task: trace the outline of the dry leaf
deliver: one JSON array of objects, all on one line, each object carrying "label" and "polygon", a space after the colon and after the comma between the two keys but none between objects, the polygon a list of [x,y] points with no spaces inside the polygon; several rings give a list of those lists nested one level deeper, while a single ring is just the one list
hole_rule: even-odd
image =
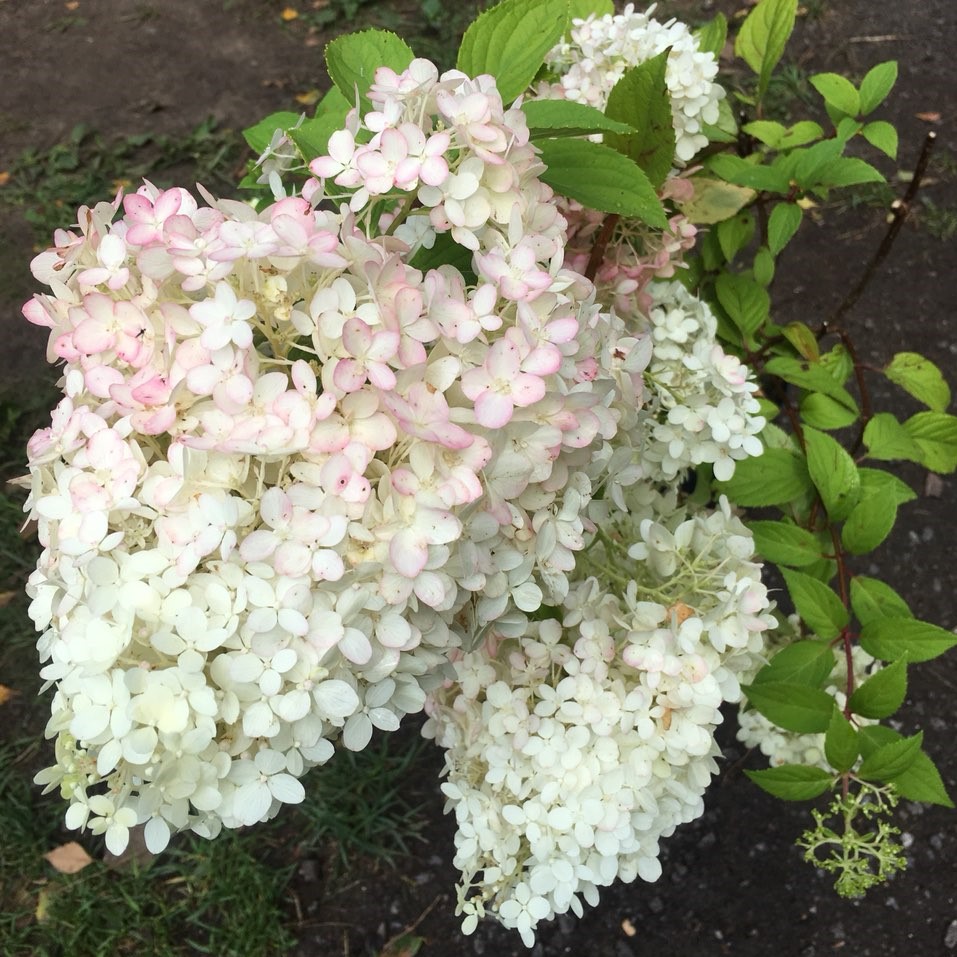
[{"label": "dry leaf", "polygon": [[34,917],[35,915],[36,922],[41,923],[45,921],[48,915],[49,907],[52,896],[51,892],[46,889],[41,889],[38,894]]},{"label": "dry leaf", "polygon": [[930,123],[939,123],[941,119],[941,115],[939,112],[931,111],[924,112],[919,112],[915,114],[918,119]]},{"label": "dry leaf", "polygon": [[379,957],[414,957],[419,951],[425,939],[420,937],[409,934],[404,934],[386,943],[384,950],[380,951]]},{"label": "dry leaf", "polygon": [[2,705],[12,697],[16,692],[5,685],[0,684],[0,705]]},{"label": "dry leaf", "polygon": [[76,842],[70,842],[54,849],[42,856],[59,872],[65,874],[77,873],[91,863],[92,859],[82,846]]},{"label": "dry leaf", "polygon": [[287,7],[282,10],[280,15],[283,20],[287,22],[298,18],[299,14],[295,8]]},{"label": "dry leaf", "polygon": [[68,0],[70,1],[65,3],[65,8],[70,11],[75,11],[80,5],[79,0]]},{"label": "dry leaf", "polygon": [[622,922],[621,927],[625,934],[629,937],[634,937],[637,932],[633,923],[626,917]]},{"label": "dry leaf", "polygon": [[302,105],[309,106],[316,104],[322,95],[318,89],[314,89],[301,93],[295,95],[295,100]]},{"label": "dry leaf", "polygon": [[11,175],[9,171],[0,171],[0,186],[4,186],[10,181]]},{"label": "dry leaf", "polygon": [[0,592],[0,608],[2,608],[9,604],[18,596],[19,592],[15,591],[7,591],[3,592]]}]

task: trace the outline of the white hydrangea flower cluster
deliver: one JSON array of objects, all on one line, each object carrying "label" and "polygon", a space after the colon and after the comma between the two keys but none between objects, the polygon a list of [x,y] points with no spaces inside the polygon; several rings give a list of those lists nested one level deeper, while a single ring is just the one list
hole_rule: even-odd
[{"label": "white hydrangea flower cluster", "polygon": [[[58,767],[43,777],[71,802],[68,824],[105,832],[112,851],[123,850],[131,822],[145,823],[148,847],[160,851],[174,831],[188,828],[205,835],[266,819],[303,798],[302,773],[333,755],[332,738],[361,750],[375,729],[394,730],[404,715],[420,709],[450,646],[492,623],[521,632],[526,612],[563,600],[583,537],[590,447],[614,437],[618,409],[635,406],[634,377],[596,366],[595,355],[621,355],[641,380],[643,346],[614,315],[599,313],[591,283],[562,266],[564,226],[518,108],[506,111],[492,83],[415,61],[403,74],[381,69],[370,95],[375,109],[334,135],[302,197],[285,197],[261,210],[146,185],[122,202],[79,211],[80,232],[61,232],[33,270],[53,290],[26,305],[26,318],[50,330],[49,357],[65,361],[64,399],[30,445],[30,509],[45,549],[29,585],[45,678],[57,685],[48,732],[58,736]],[[474,284],[448,264],[423,272],[411,264],[417,250],[444,232],[473,252]],[[332,178],[348,205],[326,209]],[[406,217],[415,201],[428,212]]]},{"label": "white hydrangea flower cluster", "polygon": [[676,139],[676,159],[682,163],[690,161],[709,141],[702,131],[705,124],[715,124],[719,117],[719,104],[726,92],[715,81],[719,67],[713,55],[699,50],[697,41],[686,24],[673,20],[663,23],[651,18],[655,5],[642,14],[630,2],[621,14],[575,20],[567,38],[550,52],[545,62],[558,77],[558,82],[538,91],[539,95],[556,96],[604,109],[609,94],[626,70],[644,63],[670,48],[665,77],[671,102]]},{"label": "white hydrangea flower cluster", "polygon": [[[737,739],[749,748],[756,748],[768,758],[772,768],[788,764],[801,764],[831,770],[825,756],[825,734],[789,732],[775,725],[753,708],[746,708],[739,711]],[[847,660],[843,646],[834,646],[835,667],[824,690],[835,699],[838,707],[843,708],[847,700]],[[883,663],[872,657],[857,644],[851,650],[854,681],[855,688],[884,667]],[[855,716],[855,723],[860,726],[876,725],[876,720]],[[790,623],[796,626],[798,620],[793,616]]]},{"label": "white hydrangea flower cluster", "polygon": [[591,545],[581,565],[595,573],[575,586],[560,608],[561,619],[532,622],[522,637],[506,637],[492,628],[483,647],[455,661],[455,682],[430,696],[426,732],[447,749],[444,791],[457,819],[455,865],[462,870],[458,905],[467,934],[487,912],[518,931],[529,947],[538,922],[598,901],[598,889],[617,880],[658,879],[659,840],[703,812],[702,796],[717,768],[714,735],[723,701],[740,701],[740,686],[763,664],[764,631],[774,625],[749,533],[722,501],[717,511],[678,508],[674,499],[641,486],[632,490],[630,515],[620,514]]}]

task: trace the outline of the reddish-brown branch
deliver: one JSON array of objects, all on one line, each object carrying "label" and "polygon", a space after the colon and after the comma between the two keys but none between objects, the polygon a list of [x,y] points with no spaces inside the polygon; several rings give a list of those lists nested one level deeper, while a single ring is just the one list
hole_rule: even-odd
[{"label": "reddish-brown branch", "polygon": [[605,251],[611,239],[619,219],[619,214],[609,214],[604,221],[595,240],[587,265],[585,273],[586,278],[593,281],[603,260]]}]

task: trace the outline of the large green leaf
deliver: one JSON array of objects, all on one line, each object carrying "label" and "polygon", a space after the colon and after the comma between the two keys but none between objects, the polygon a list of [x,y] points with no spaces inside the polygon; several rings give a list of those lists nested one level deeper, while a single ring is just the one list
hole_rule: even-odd
[{"label": "large green leaf", "polygon": [[542,159],[547,168],[540,177],[559,194],[578,201],[588,207],[602,211],[640,219],[652,226],[663,228],[667,225],[667,217],[655,191],[644,172],[633,160],[604,145],[576,139],[545,139],[538,143]]},{"label": "large green leaf", "polygon": [[904,701],[907,689],[907,658],[901,658],[875,673],[854,690],[849,702],[849,707],[854,714],[871,719],[879,719],[888,717],[896,712]]},{"label": "large green leaf", "polygon": [[865,780],[888,781],[903,774],[913,765],[921,751],[923,731],[913,736],[882,745],[865,757],[857,771],[858,776]]},{"label": "large green leaf", "polygon": [[761,456],[737,461],[733,478],[725,482],[716,482],[715,487],[737,505],[748,507],[757,507],[784,504],[798,499],[812,488],[804,457],[780,448],[766,448]]},{"label": "large green leaf", "polygon": [[503,0],[473,21],[464,34],[457,56],[456,67],[471,77],[488,74],[495,76],[498,89],[506,107],[529,86],[542,66],[546,55],[565,33],[569,22],[569,8],[567,0]]},{"label": "large green leaf", "polygon": [[811,392],[819,392],[829,396],[857,414],[858,410],[857,403],[841,384],[837,377],[830,372],[824,357],[818,362],[777,355],[765,364],[765,373],[777,376],[785,381]]},{"label": "large green leaf", "polygon": [[532,138],[591,135],[597,133],[629,133],[634,129],[627,124],[611,119],[594,107],[572,101],[556,99],[552,100],[528,100],[522,105]]},{"label": "large green leaf", "polygon": [[957,645],[957,635],[941,627],[913,618],[876,618],[864,625],[861,633],[860,644],[870,655],[883,660],[893,661],[906,657],[911,663],[932,660]]},{"label": "large green leaf", "polygon": [[735,43],[735,53],[745,60],[758,77],[758,100],[762,99],[767,89],[773,69],[781,58],[794,25],[797,8],[797,0],[761,0],[742,24]]},{"label": "large green leaf", "polygon": [[924,357],[916,353],[904,352],[895,355],[884,371],[887,378],[894,382],[933,411],[941,413],[946,411],[951,399],[950,389],[938,367]]},{"label": "large green leaf", "polygon": [[367,93],[374,80],[375,71],[380,67],[388,67],[398,72],[405,70],[414,58],[414,53],[404,41],[393,33],[384,30],[370,29],[340,36],[330,42],[325,49],[326,66],[330,77],[347,101],[354,105],[357,94],[364,106],[368,106]]},{"label": "large green leaf", "polygon": [[743,688],[750,704],[763,715],[781,728],[798,733],[822,733],[826,731],[834,705],[834,699],[825,691],[795,682],[779,681],[763,681],[753,683]]},{"label": "large green leaf", "polygon": [[746,770],[745,773],[749,779],[771,795],[783,800],[812,800],[827,791],[833,785],[833,777],[821,768],[798,765],[784,765],[779,767],[756,771]]},{"label": "large green leaf", "polygon": [[946,413],[932,412],[922,412],[916,414],[903,423],[903,428],[921,449],[922,455],[921,463],[932,471],[940,473],[949,473],[957,469],[957,417]]},{"label": "large green leaf", "polygon": [[643,169],[652,185],[657,188],[663,183],[673,165],[676,139],[673,123],[671,102],[665,77],[670,48],[625,72],[610,93],[605,112],[610,117],[634,128],[633,134],[609,133],[604,136],[605,143],[632,159]]},{"label": "large green leaf", "polygon": [[846,518],[858,501],[860,494],[860,480],[854,461],[841,444],[829,435],[806,425],[803,431],[809,474],[832,521],[839,521]]},{"label": "large green leaf", "polygon": [[850,589],[851,606],[855,615],[862,626],[866,626],[871,623],[883,619],[896,619],[913,617],[908,605],[890,586],[880,580],[861,575],[852,577]]},{"label": "large green leaf", "polygon": [[868,495],[863,495],[850,512],[841,530],[841,536],[844,547],[853,554],[863,554],[877,548],[886,538],[892,529],[897,518],[897,493],[895,489],[886,488],[877,490]]},{"label": "large green leaf", "polygon": [[770,662],[761,669],[754,678],[754,684],[766,682],[786,682],[803,685],[814,688],[820,688],[833,671],[835,664],[835,656],[829,642],[809,639],[795,642],[786,646],[774,655]]},{"label": "large green leaf", "polygon": [[886,61],[875,66],[867,73],[861,83],[859,92],[860,100],[860,111],[862,115],[868,115],[878,106],[882,103],[893,87],[896,81],[898,73],[898,65],[896,61]]},{"label": "large green leaf", "polygon": [[820,637],[827,640],[836,638],[849,621],[849,613],[839,597],[828,585],[809,575],[781,567],[781,573],[784,578],[796,610],[803,621]]},{"label": "large green leaf", "polygon": [[822,556],[820,543],[813,533],[803,528],[785,522],[766,520],[749,521],[748,526],[754,537],[756,551],[761,557],[776,564],[800,567],[818,561]]},{"label": "large green leaf", "polygon": [[873,416],[868,422],[864,430],[863,439],[869,457],[881,461],[903,460],[921,462],[924,454],[922,449],[892,413],[882,412]]}]

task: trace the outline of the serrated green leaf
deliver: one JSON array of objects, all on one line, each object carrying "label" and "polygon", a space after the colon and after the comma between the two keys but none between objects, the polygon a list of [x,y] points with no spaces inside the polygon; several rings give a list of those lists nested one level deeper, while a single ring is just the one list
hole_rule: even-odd
[{"label": "serrated green leaf", "polygon": [[732,184],[721,180],[703,176],[695,176],[691,181],[694,186],[694,195],[692,199],[679,207],[681,211],[692,223],[700,225],[710,225],[729,219],[754,200],[757,194],[753,189]]},{"label": "serrated green leaf", "polygon": [[735,325],[748,339],[767,321],[770,310],[770,298],[766,290],[755,282],[742,275],[722,271],[715,282],[715,292],[721,306]]},{"label": "serrated green leaf", "polygon": [[858,473],[861,480],[862,496],[883,490],[888,490],[893,493],[895,504],[899,505],[916,499],[917,495],[910,486],[896,476],[884,470],[867,468],[858,466]]},{"label": "serrated green leaf", "polygon": [[807,325],[798,321],[792,321],[782,328],[781,333],[784,337],[804,359],[815,362],[819,359],[820,355],[818,343],[814,334]]},{"label": "serrated green leaf", "polygon": [[792,177],[802,189],[810,189],[820,184],[825,173],[841,156],[842,144],[835,139],[827,139],[808,147],[793,151],[790,157],[793,163]]},{"label": "serrated green leaf", "polygon": [[809,473],[827,512],[832,521],[840,521],[846,518],[859,499],[860,491],[860,481],[854,461],[844,448],[834,438],[812,427],[806,426],[803,433]]},{"label": "serrated green leaf", "polygon": [[861,127],[861,134],[871,145],[880,150],[892,159],[896,159],[899,145],[898,134],[894,126],[886,121],[873,121]]},{"label": "serrated green leaf", "polygon": [[904,741],[904,736],[885,725],[865,725],[859,728],[858,732],[861,756],[867,758],[880,748],[892,743]]},{"label": "serrated green leaf", "polygon": [[860,113],[867,116],[882,103],[893,87],[896,81],[898,73],[898,64],[894,61],[887,61],[873,67],[865,76],[861,83],[859,96],[860,102]]},{"label": "serrated green leaf", "polygon": [[895,355],[883,371],[887,378],[900,386],[912,396],[935,412],[944,413],[952,399],[950,389],[939,368],[933,363],[919,354],[910,352],[903,352]]},{"label": "serrated green leaf", "polygon": [[798,614],[814,633],[826,640],[836,638],[849,621],[849,612],[835,592],[827,585],[807,574],[786,568],[780,568],[781,573],[786,583],[793,603]]},{"label": "serrated green leaf", "polygon": [[330,112],[305,121],[297,128],[289,131],[290,137],[299,149],[304,159],[307,163],[313,159],[327,154],[329,137],[338,130],[343,128],[345,124],[345,114],[341,115]]},{"label": "serrated green leaf", "polygon": [[921,412],[913,416],[903,423],[903,428],[922,450],[921,464],[932,471],[940,473],[950,473],[957,469],[957,417],[946,413],[932,412]]},{"label": "serrated green leaf", "polygon": [[820,689],[835,667],[835,658],[833,650],[828,642],[816,640],[801,640],[786,646],[774,655],[770,662],[761,669],[754,678],[753,684],[762,683],[766,681],[792,683]]},{"label": "serrated green leaf", "polygon": [[779,767],[755,771],[746,770],[745,773],[754,783],[773,796],[783,800],[812,800],[827,791],[833,785],[833,778],[823,769],[801,765],[784,765]]},{"label": "serrated green leaf", "polygon": [[859,755],[858,733],[839,709],[835,706],[826,732],[825,743],[825,756],[828,762],[835,771],[842,773],[851,770]]},{"label": "serrated green leaf", "polygon": [[572,19],[578,19],[583,20],[593,15],[599,18],[608,15],[613,15],[615,11],[613,0],[570,0],[569,7],[569,14]]},{"label": "serrated green leaf", "polygon": [[581,136],[607,132],[628,133],[634,130],[629,125],[610,118],[594,107],[568,100],[545,100],[527,100],[522,106],[532,139],[540,138],[544,136],[554,137],[561,136]]},{"label": "serrated green leaf", "polygon": [[841,384],[845,384],[854,372],[854,361],[842,343],[838,343],[831,349],[821,355],[820,366],[836,381]]},{"label": "serrated green leaf", "polygon": [[667,218],[658,196],[644,173],[633,160],[604,145],[576,139],[547,139],[539,142],[542,162],[548,167],[539,177],[559,194],[577,200],[591,209],[637,218],[652,226],[663,228],[667,225]]},{"label": "serrated green leaf", "polygon": [[754,217],[747,211],[743,211],[734,217],[718,224],[717,231],[718,241],[725,259],[730,263],[739,251],[749,244],[754,235],[756,227]]},{"label": "serrated green leaf", "polygon": [[561,38],[568,26],[568,0],[503,0],[478,16],[465,31],[457,56],[456,68],[472,77],[484,74],[495,75],[498,88],[506,107],[531,84],[549,51]]},{"label": "serrated green leaf", "polygon": [[720,11],[714,18],[695,30],[694,35],[697,41],[699,51],[712,54],[717,60],[726,43],[728,26],[726,17]]},{"label": "serrated green leaf", "polygon": [[286,130],[295,125],[299,120],[300,114],[281,110],[266,117],[254,125],[243,130],[243,137],[253,152],[260,155],[269,145],[276,130]]},{"label": "serrated green leaf", "polygon": [[894,526],[897,515],[897,497],[895,491],[891,489],[877,490],[869,495],[862,495],[859,501],[850,512],[841,530],[842,543],[849,552],[858,555],[872,551],[884,541]]},{"label": "serrated green leaf", "polygon": [[804,120],[796,123],[788,129],[778,145],[780,149],[792,149],[798,146],[802,146],[823,138],[824,132],[821,126],[814,121]]},{"label": "serrated green leaf", "polygon": [[707,167],[713,174],[730,183],[751,188],[756,190],[785,195],[790,191],[790,178],[787,170],[779,167],[762,165],[728,154],[718,154],[708,160]]},{"label": "serrated green leaf", "polygon": [[779,254],[795,234],[800,226],[804,211],[795,203],[782,202],[776,204],[769,217],[768,224],[768,244],[771,251],[775,256]]},{"label": "serrated green leaf", "polygon": [[876,168],[862,160],[851,157],[842,157],[835,160],[820,172],[818,180],[813,184],[827,188],[852,186],[875,182],[885,182],[885,177]]},{"label": "serrated green leaf", "polygon": [[922,449],[892,413],[882,412],[872,417],[866,425],[863,436],[863,441],[870,458],[885,461],[903,460],[921,462],[924,454]]},{"label": "serrated green leaf", "polygon": [[798,683],[787,681],[763,681],[746,686],[742,689],[753,707],[772,722],[785,730],[801,733],[821,733],[827,730],[834,704],[834,698],[822,690]]},{"label": "serrated green leaf", "polygon": [[911,618],[912,614],[906,602],[888,585],[880,580],[864,576],[855,576],[851,579],[850,596],[852,609],[857,619],[863,627],[883,619],[892,619]]},{"label": "serrated green leaf", "polygon": [[882,745],[865,757],[856,773],[863,780],[887,781],[893,778],[902,776],[915,762],[920,751],[924,733],[919,731],[916,735]]},{"label": "serrated green leaf", "polygon": [[882,617],[868,621],[862,628],[860,642],[865,651],[877,658],[888,661],[894,661],[904,657],[913,663],[932,660],[957,645],[957,635],[936,625],[913,618],[888,618]]},{"label": "serrated green leaf", "polygon": [[617,82],[609,95],[605,111],[608,116],[633,127],[636,132],[627,134],[607,133],[604,137],[605,144],[634,160],[645,173],[653,186],[657,188],[663,183],[674,163],[676,137],[673,123],[671,103],[665,76],[670,47],[656,56],[626,71]]},{"label": "serrated green leaf", "polygon": [[775,263],[774,258],[767,246],[761,246],[757,251],[755,255],[752,267],[752,274],[755,280],[761,287],[766,288],[770,285],[773,280],[775,273]]},{"label": "serrated green leaf", "polygon": [[852,693],[849,704],[851,711],[855,714],[865,718],[878,719],[889,717],[899,709],[905,699],[907,690],[907,658],[901,658],[871,675]]},{"label": "serrated green leaf", "polygon": [[385,30],[371,29],[340,36],[329,42],[324,50],[328,74],[349,104],[354,104],[357,95],[368,106],[367,91],[374,80],[375,71],[381,67],[388,67],[398,72],[405,70],[414,58],[413,50],[395,34]]},{"label": "serrated green leaf", "polygon": [[812,85],[824,99],[827,104],[844,114],[851,117],[856,117],[860,111],[860,100],[858,92],[854,85],[845,77],[835,73],[824,73],[811,76],[809,81]]},{"label": "serrated green leaf", "polygon": [[797,0],[760,0],[742,24],[735,42],[735,54],[745,60],[758,77],[757,99],[761,100],[766,92],[773,69],[781,58],[794,25],[797,8]]},{"label": "serrated green leaf", "polygon": [[800,407],[801,419],[807,424],[815,428],[824,430],[844,428],[854,423],[858,419],[858,415],[828,396],[818,393],[809,393],[801,400]]},{"label": "serrated green leaf", "polygon": [[755,549],[761,557],[776,564],[799,567],[818,561],[821,557],[820,545],[814,534],[807,530],[786,522],[765,520],[758,520],[747,523],[754,537]]},{"label": "serrated green leaf", "polygon": [[954,808],[954,803],[948,794],[938,770],[926,752],[921,751],[907,770],[900,775],[889,779],[901,796],[908,800],[939,805],[950,808]]},{"label": "serrated green leaf", "polygon": [[779,122],[767,120],[755,120],[742,127],[743,132],[772,148],[776,148],[785,136],[787,128]]},{"label": "serrated green leaf", "polygon": [[828,369],[825,364],[826,353],[819,362],[815,362],[783,356],[774,357],[765,364],[765,373],[778,377],[809,392],[820,392],[834,399],[856,414],[859,414],[858,406],[853,398]]},{"label": "serrated green leaf", "polygon": [[804,458],[784,449],[766,448],[761,456],[748,458],[737,462],[734,476],[726,482],[715,482],[716,489],[738,505],[746,507],[756,507],[785,504],[802,496],[812,487]]}]

